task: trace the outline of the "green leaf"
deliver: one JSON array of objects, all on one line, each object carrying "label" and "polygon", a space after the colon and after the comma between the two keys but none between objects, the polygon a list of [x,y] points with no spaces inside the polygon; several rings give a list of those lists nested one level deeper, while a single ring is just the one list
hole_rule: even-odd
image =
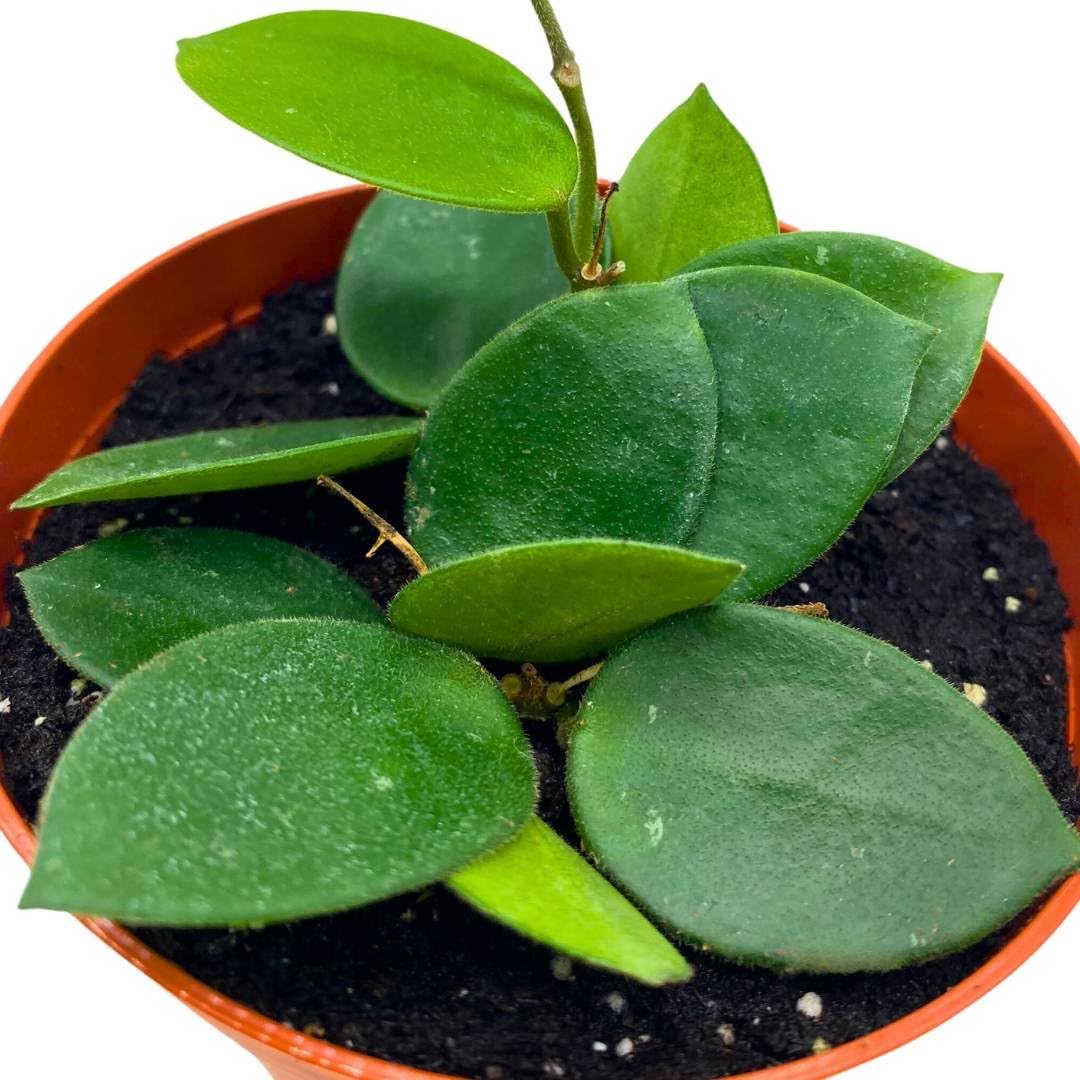
[{"label": "green leaf", "polygon": [[686,981],[694,973],[680,954],[617,890],[543,822],[533,816],[519,834],[505,846],[448,878],[449,887],[486,915],[539,942],[575,959],[622,974],[654,986]]},{"label": "green leaf", "polygon": [[699,85],[692,95],[657,126],[634,155],[611,202],[610,210],[616,255],[626,262],[625,283],[664,279],[692,259],[715,248],[757,236],[776,234],[778,223],[760,167],[748,144],[715,104],[704,85]]},{"label": "green leaf", "polygon": [[418,197],[488,209],[538,212],[557,208],[567,202],[577,174],[576,146],[562,118],[544,93],[515,66],[481,46],[431,26],[386,15],[337,11],[309,11],[272,15],[179,43],[178,68],[185,82],[208,103],[235,122],[302,157],[349,176]]},{"label": "green leaf", "polygon": [[545,218],[536,215],[502,214],[431,204],[383,192],[361,216],[345,254],[337,284],[336,307],[339,339],[355,370],[379,392],[397,402],[419,409],[430,406],[453,374],[478,349],[513,320],[567,290],[568,284],[552,255]]},{"label": "green leaf", "polygon": [[734,960],[793,970],[844,972],[893,969],[961,949],[1002,925],[1080,864],[1080,835],[1070,828],[1030,762],[1002,728],[955,690],[891,646],[830,622],[752,605],[728,604],[678,617],[642,635],[609,659],[591,688],[570,748],[568,780],[578,827],[602,866],[664,923]]},{"label": "green leaf", "polygon": [[705,271],[683,277],[715,362],[720,393],[715,472],[696,531],[687,546],[740,560],[748,569],[725,598],[742,599],[763,595],[799,571],[835,541],[879,484],[903,426],[914,374],[935,332],[931,328],[898,315],[848,287],[801,272],[767,267],[735,267]]},{"label": "green leaf", "polygon": [[459,645],[480,656],[539,662],[573,661],[597,655],[617,642],[667,616],[711,601],[731,584],[742,569],[738,563],[677,548],[594,538],[548,542],[500,549],[442,566],[409,583],[394,599],[388,613],[393,624],[404,632]]},{"label": "green leaf", "polygon": [[79,458],[59,468],[11,506],[16,509],[131,498],[156,497],[260,487],[313,478],[321,474],[359,469],[409,455],[418,442],[421,422],[414,418],[388,416],[324,419],[214,430],[116,447]]},{"label": "green leaf", "polygon": [[685,272],[720,266],[767,265],[803,270],[848,285],[899,313],[938,328],[940,333],[930,346],[916,376],[908,416],[885,477],[887,483],[905,470],[936,436],[963,399],[981,357],[989,311],[1000,281],[1000,274],[970,272],[940,260],[917,249],[876,236],[835,232],[805,232],[753,240],[715,251],[689,264]]},{"label": "green leaf", "polygon": [[182,642],[124,679],[77,732],[57,766],[43,805],[39,847],[23,906],[71,910],[135,922],[174,925],[232,925],[287,920],[358,906],[439,880],[507,842],[528,820],[535,798],[535,771],[518,720],[493,679],[469,657],[438,645],[358,623],[320,619],[255,622],[231,626]]},{"label": "green leaf", "polygon": [[277,617],[328,616],[384,625],[383,617],[369,596],[336,567],[293,545],[251,533],[209,528],[156,528],[135,531],[83,545],[19,574],[34,619],[46,640],[70,665],[107,688],[158,653],[184,639],[225,625]]},{"label": "green leaf", "polygon": [[409,471],[406,516],[412,541],[431,566],[505,546],[566,538],[607,537],[658,543],[680,543],[696,523],[711,468],[716,431],[715,373],[683,281],[673,285],[593,290],[554,301],[516,322],[469,360],[436,403]]}]

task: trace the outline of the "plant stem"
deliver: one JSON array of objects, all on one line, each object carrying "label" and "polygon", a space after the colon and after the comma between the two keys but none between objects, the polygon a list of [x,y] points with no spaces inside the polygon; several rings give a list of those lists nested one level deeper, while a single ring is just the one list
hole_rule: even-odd
[{"label": "plant stem", "polygon": [[579,275],[580,263],[574,247],[571,223],[568,209],[566,205],[547,213],[547,222],[552,245],[559,267],[568,279],[574,289],[580,288],[582,283]]},{"label": "plant stem", "polygon": [[597,169],[594,136],[581,82],[580,68],[568,44],[549,0],[532,0],[532,4],[547,38],[553,61],[552,77],[558,86],[566,103],[574,130],[578,149],[579,171],[576,189],[576,201],[574,227],[574,248],[577,254],[576,261],[579,266],[588,259],[593,243],[593,225],[597,194]]},{"label": "plant stem", "polygon": [[427,573],[428,568],[417,551],[393,526],[354,495],[328,476],[322,475],[317,477],[317,485],[330,489],[353,505],[378,532],[377,540],[366,554],[369,559],[387,540],[401,552],[420,575]]}]

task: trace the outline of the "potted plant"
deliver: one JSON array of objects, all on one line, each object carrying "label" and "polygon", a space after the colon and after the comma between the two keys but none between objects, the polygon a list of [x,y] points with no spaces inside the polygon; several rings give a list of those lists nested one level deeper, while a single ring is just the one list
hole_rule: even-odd
[{"label": "potted plant", "polygon": [[[502,59],[447,33],[388,16],[319,12],[274,16],[181,44],[180,73],[211,105],[275,142],[385,189],[360,220],[337,278],[336,331],[356,373],[382,395],[376,416],[337,416],[206,430],[117,446],[63,464],[20,496],[18,510],[240,491],[316,479],[349,501],[375,531],[388,614],[338,568],[250,528],[143,528],[117,515],[98,523],[99,538],[21,573],[28,606],[45,639],[103,695],[57,764],[42,810],[38,853],[25,902],[151,927],[215,927],[250,942],[253,929],[373,905],[408,925],[459,901],[412,895],[441,884],[483,914],[552,950],[551,980],[585,982],[589,965],[648,986],[679,987],[718,961],[821,979],[925,965],[995,932],[1078,868],[1080,841],[1023,751],[981,708],[982,686],[959,693],[910,656],[828,618],[820,603],[761,604],[834,544],[878,487],[894,482],[937,437],[974,376],[997,277],[969,273],[890,240],[836,233],[781,234],[754,155],[701,87],[660,126],[601,199],[580,73],[548,4],[536,2],[575,134],[536,87]],[[407,457],[404,529],[385,519],[365,479],[365,502],[329,477]],[[590,1046],[591,1069],[659,1066],[641,1034]],[[489,1067],[567,1074],[562,1054]],[[356,1055],[320,1049],[332,1075],[357,1075]],[[822,995],[807,988],[796,1010],[811,1025],[822,1017]],[[742,1034],[720,1022],[710,1053],[724,1057]],[[327,527],[297,503],[307,547]],[[544,767],[544,815],[537,814],[537,767],[522,722]],[[619,1015],[627,995],[611,989],[604,1007]],[[1003,594],[1006,615],[1025,600]]]}]

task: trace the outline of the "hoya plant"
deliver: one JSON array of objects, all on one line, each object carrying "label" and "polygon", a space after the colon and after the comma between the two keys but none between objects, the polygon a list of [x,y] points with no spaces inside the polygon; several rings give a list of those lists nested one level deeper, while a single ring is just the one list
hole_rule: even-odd
[{"label": "hoya plant", "polygon": [[[658,985],[691,977],[685,954],[700,945],[735,961],[801,971],[885,970],[925,961],[984,937],[1080,865],[1080,842],[1018,745],[982,709],[897,649],[819,615],[760,602],[831,546],[874,491],[904,471],[945,425],[975,373],[998,276],[969,272],[890,239],[837,232],[780,234],[765,180],[749,147],[701,85],[648,135],[617,185],[600,186],[580,70],[546,1],[534,0],[573,132],[541,89],[505,59],[443,30],[386,15],[325,11],[274,15],[180,43],[178,65],[185,82],[225,116],[293,152],[383,189],[360,220],[341,265],[335,309],[341,344],[360,377],[417,416],[357,417],[212,431],[106,450],[66,464],[15,503],[20,508],[239,489],[315,478],[349,499],[416,572],[384,612],[343,572],[298,548],[250,533],[193,527],[135,530],[90,543],[20,574],[37,624],[61,657],[107,692],[59,761],[42,809],[39,851],[23,903],[143,923],[247,926],[330,913],[442,882],[479,910],[561,953]],[[537,776],[521,716],[559,724],[580,851],[536,816]],[[408,456],[404,532],[329,478]]]}]

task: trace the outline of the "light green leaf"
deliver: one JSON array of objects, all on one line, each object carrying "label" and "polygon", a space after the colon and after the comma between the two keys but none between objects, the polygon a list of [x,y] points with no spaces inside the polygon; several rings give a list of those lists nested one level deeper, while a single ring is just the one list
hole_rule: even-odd
[{"label": "light green leaf", "polygon": [[382,615],[369,596],[339,569],[298,547],[251,533],[209,528],[157,528],[134,531],[81,546],[19,574],[34,619],[46,640],[70,665],[107,688],[158,653],[184,639],[225,625],[277,617],[327,616],[385,625]]},{"label": "light green leaf", "polygon": [[592,290],[554,301],[517,321],[468,361],[435,404],[410,469],[405,513],[412,540],[429,565],[440,565],[499,547],[566,538],[600,537],[676,544],[687,538],[697,519],[711,469],[716,430],[716,375],[683,281],[671,285]]},{"label": "light green leaf", "polygon": [[692,95],[657,126],[634,155],[621,180],[619,193],[611,200],[610,210],[616,255],[627,263],[623,282],[654,281],[664,279],[692,259],[718,247],[753,237],[777,233],[778,223],[759,164],[747,143],[715,104],[704,85],[699,85]]},{"label": "light green leaf", "polygon": [[539,819],[532,817],[521,832],[505,846],[453,875],[447,882],[454,891],[485,914],[519,932],[570,957],[656,986],[689,980],[693,971],[679,953],[611,884]]},{"label": "light green leaf", "polygon": [[517,718],[492,678],[472,658],[438,645],[359,623],[319,619],[254,622],[226,627],[183,642],[124,679],[77,732],[58,764],[43,805],[39,847],[23,906],[72,910],[135,922],[174,925],[231,925],[287,920],[358,906],[439,880],[507,842],[528,820],[535,798],[535,771]]},{"label": "light green leaf", "polygon": [[557,110],[536,84],[506,60],[470,41],[428,25],[386,15],[339,11],[300,11],[268,16],[179,43],[178,68],[185,82],[208,103],[233,121],[310,161],[378,186],[437,201],[498,210],[541,212],[559,207],[567,201],[577,176],[576,146]]},{"label": "light green leaf", "polygon": [[573,661],[597,655],[626,637],[667,616],[711,601],[731,584],[742,569],[738,563],[677,548],[594,538],[548,542],[500,549],[442,566],[409,583],[395,598],[388,613],[394,625],[405,632],[459,645],[480,656],[539,662]]},{"label": "light green leaf", "polygon": [[715,472],[690,548],[737,559],[748,568],[725,598],[742,599],[763,595],[788,579],[828,548],[839,536],[879,484],[901,431],[916,370],[935,332],[931,328],[898,315],[848,287],[802,272],[765,267],[734,267],[704,271],[675,280],[685,281],[716,366],[720,394]]},{"label": "light green leaf", "polygon": [[422,422],[415,418],[389,416],[324,419],[214,430],[110,448],[75,460],[59,468],[11,506],[22,508],[242,489],[281,484],[367,467],[409,455],[418,442]]},{"label": "light green leaf", "polygon": [[569,285],[553,258],[545,218],[536,215],[502,214],[437,205],[383,192],[361,216],[344,257],[337,284],[336,305],[339,339],[353,366],[365,380],[390,399],[420,410],[430,405],[463,362],[513,320],[566,291]]},{"label": "light green leaf", "polygon": [[886,483],[904,471],[933,440],[963,399],[981,357],[989,311],[1000,281],[1000,274],[968,272],[909,246],[876,236],[835,232],[803,232],[748,241],[707,254],[685,268],[686,273],[718,266],[768,265],[808,271],[852,287],[893,310],[939,329],[916,375],[907,419],[885,476]]},{"label": "light green leaf", "polygon": [[893,969],[959,950],[1007,922],[1046,889],[1080,866],[1080,842],[1022,751],[996,723],[943,681],[886,644],[827,621],[747,604],[726,604],[681,616],[640,636],[609,658],[587,697],[570,749],[568,780],[578,828],[602,866],[662,922],[733,960],[793,970],[844,972]]}]

